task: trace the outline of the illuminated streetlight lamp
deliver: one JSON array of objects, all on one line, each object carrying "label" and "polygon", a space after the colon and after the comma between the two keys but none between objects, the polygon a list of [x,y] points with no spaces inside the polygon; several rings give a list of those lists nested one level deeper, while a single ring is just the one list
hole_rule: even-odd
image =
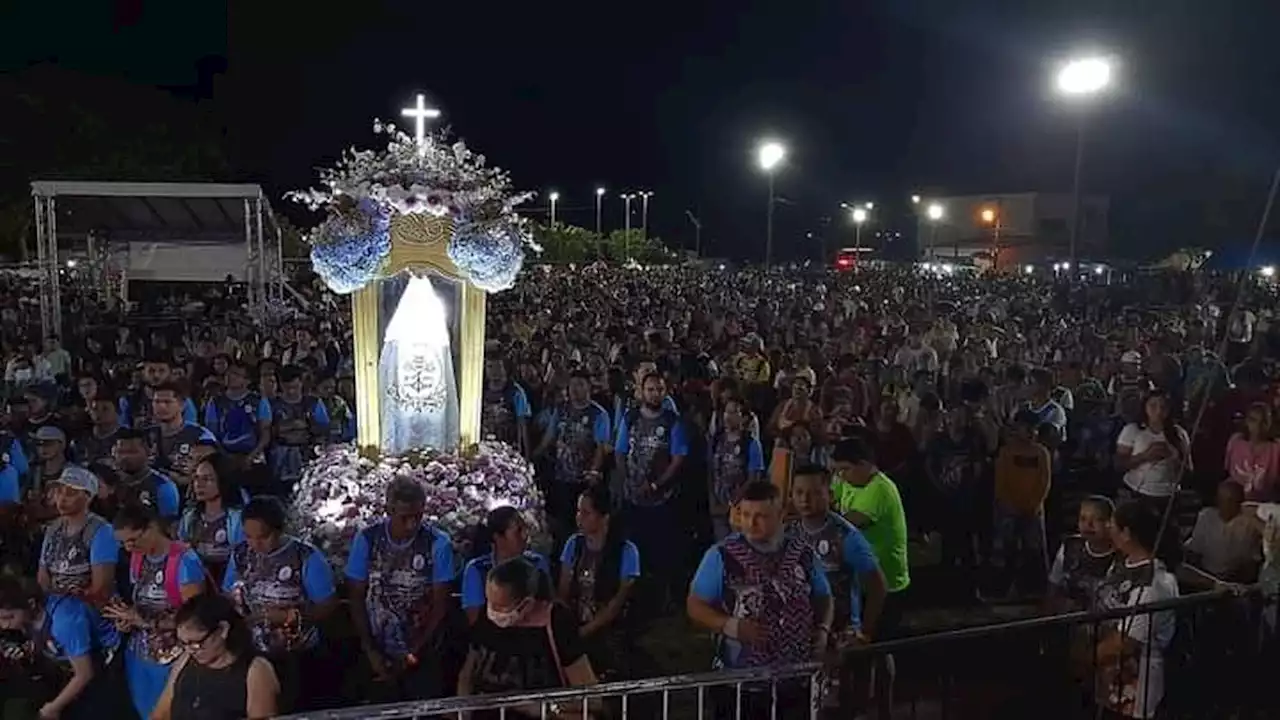
[{"label": "illuminated streetlight lamp", "polygon": [[869,211],[864,207],[854,207],[851,212],[852,219],[855,224],[855,263],[860,261],[861,257],[861,229],[863,225],[869,218]]},{"label": "illuminated streetlight lamp", "polygon": [[873,202],[866,202],[864,206],[867,210],[873,210],[875,206]]},{"label": "illuminated streetlight lamp", "polygon": [[[1113,63],[1111,59],[1101,56],[1090,56],[1071,59],[1059,67],[1056,79],[1058,93],[1079,102],[1097,96],[1110,87],[1113,81]],[[1069,257],[1071,261],[1075,260],[1080,227],[1081,184],[1083,162],[1085,118],[1082,114],[1077,125],[1076,152],[1073,181],[1071,223],[1069,241]]]},{"label": "illuminated streetlight lamp", "polygon": [[917,194],[913,194],[910,199],[912,203],[918,205],[922,200],[921,196]]},{"label": "illuminated streetlight lamp", "polygon": [[631,202],[636,196],[631,193],[625,193],[620,196],[624,204],[624,255],[626,260],[630,260],[629,246],[631,223]]},{"label": "illuminated streetlight lamp", "polygon": [[768,178],[768,197],[765,257],[765,266],[769,267],[772,261],[773,241],[773,217],[775,201],[774,190],[774,177],[777,169],[786,158],[786,148],[778,141],[764,141],[758,146],[757,157],[760,168],[765,172]]},{"label": "illuminated streetlight lamp", "polygon": [[934,202],[929,204],[926,210],[926,216],[930,222],[929,257],[932,259],[936,252],[936,238],[938,226],[945,214],[945,207],[939,203]]},{"label": "illuminated streetlight lamp", "polygon": [[599,237],[602,233],[602,200],[605,193],[605,188],[601,187],[597,187],[595,192],[596,198],[596,232]]},{"label": "illuminated streetlight lamp", "polygon": [[550,207],[550,226],[554,228],[556,221],[556,209],[560,194],[553,190],[549,195]]},{"label": "illuminated streetlight lamp", "polygon": [[983,224],[992,226],[992,269],[998,271],[999,269],[1000,235],[1001,226],[1000,221],[1000,215],[995,208],[985,207],[980,211],[980,217]]}]

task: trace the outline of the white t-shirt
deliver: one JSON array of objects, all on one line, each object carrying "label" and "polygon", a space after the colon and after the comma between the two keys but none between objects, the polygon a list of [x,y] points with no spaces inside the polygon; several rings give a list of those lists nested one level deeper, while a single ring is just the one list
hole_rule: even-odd
[{"label": "white t-shirt", "polygon": [[934,349],[926,345],[916,348],[905,346],[901,347],[895,355],[893,365],[904,368],[909,374],[921,371],[937,372],[939,364],[938,355]]},{"label": "white t-shirt", "polygon": [[[1129,706],[1126,716],[1136,718],[1153,718],[1164,696],[1164,653],[1172,642],[1177,626],[1175,611],[1167,610],[1153,613],[1138,613],[1118,621],[1118,631],[1141,645],[1139,665],[1138,677],[1130,682],[1120,683],[1119,687],[1109,682],[1107,690],[1113,708],[1121,695]],[[1115,598],[1119,602],[1106,604],[1106,609],[1129,608],[1176,598],[1179,594],[1177,580],[1163,565],[1158,564],[1151,585],[1136,588],[1125,597]],[[1127,567],[1132,568],[1137,566],[1126,562]]]},{"label": "white t-shirt", "polygon": [[[1123,481],[1130,489],[1142,495],[1154,497],[1168,497],[1177,492],[1182,459],[1175,453],[1162,460],[1144,463],[1133,468],[1125,473]],[[1150,430],[1135,423],[1130,423],[1123,428],[1117,441],[1117,448],[1127,448],[1131,455],[1139,455],[1155,445],[1167,443],[1164,434]],[[1183,448],[1189,447],[1189,440],[1184,430],[1177,428],[1178,437]]]}]

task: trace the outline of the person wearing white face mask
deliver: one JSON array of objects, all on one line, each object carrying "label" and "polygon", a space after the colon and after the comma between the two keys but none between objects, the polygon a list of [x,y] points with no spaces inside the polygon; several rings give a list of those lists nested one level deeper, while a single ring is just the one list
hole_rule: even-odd
[{"label": "person wearing white face mask", "polygon": [[[578,624],[572,610],[554,602],[549,577],[524,557],[516,557],[497,564],[488,574],[485,591],[487,608],[471,629],[469,652],[460,674],[457,688],[459,696],[517,691],[530,691],[593,685],[599,682],[578,632]],[[580,703],[573,703],[568,707],[551,709],[546,716],[537,704],[507,708],[504,717],[582,717]],[[489,716],[477,712],[472,720]],[[488,711],[495,718],[499,711]]]}]

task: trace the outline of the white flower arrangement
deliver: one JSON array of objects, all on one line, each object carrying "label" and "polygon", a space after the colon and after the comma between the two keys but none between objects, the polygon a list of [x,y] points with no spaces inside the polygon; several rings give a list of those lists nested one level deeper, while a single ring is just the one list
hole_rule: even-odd
[{"label": "white flower arrangement", "polygon": [[512,506],[521,512],[532,538],[545,535],[542,494],[535,485],[533,468],[515,449],[503,443],[484,441],[467,452],[455,455],[426,451],[384,457],[374,460],[361,456],[352,445],[329,446],[309,464],[297,486],[290,512],[294,531],[323,551],[338,572],[343,571],[355,533],[385,516],[385,492],[394,479],[407,476],[422,485],[427,495],[425,518],[449,534],[458,550],[465,553],[471,530],[484,521],[489,511],[502,506]]}]

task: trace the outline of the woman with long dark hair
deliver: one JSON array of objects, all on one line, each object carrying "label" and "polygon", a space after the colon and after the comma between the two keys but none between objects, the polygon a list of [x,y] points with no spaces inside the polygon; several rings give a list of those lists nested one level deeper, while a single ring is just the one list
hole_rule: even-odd
[{"label": "woman with long dark hair", "polygon": [[234,547],[244,540],[243,520],[241,508],[242,498],[234,480],[235,471],[230,458],[217,452],[201,459],[193,470],[192,491],[196,501],[185,511],[178,524],[178,537],[190,544],[217,583],[221,582]]},{"label": "woman with long dark hair", "polygon": [[593,666],[607,679],[619,679],[629,676],[630,644],[625,612],[635,582],[640,576],[640,560],[638,548],[624,536],[620,519],[614,515],[611,495],[608,488],[598,485],[583,490],[577,501],[576,521],[579,531],[568,539],[562,552],[557,599],[576,613],[580,633]]},{"label": "woman with long dark hair", "polygon": [[1117,440],[1116,465],[1125,472],[1121,492],[1123,498],[1140,501],[1153,508],[1163,509],[1169,498],[1177,494],[1184,472],[1191,471],[1190,442],[1186,431],[1174,422],[1171,416],[1172,407],[1168,395],[1160,391],[1154,391],[1145,400],[1143,422],[1126,424]]},{"label": "woman with long dark hair", "polygon": [[501,506],[490,511],[485,522],[476,529],[470,560],[462,572],[461,605],[466,614],[469,624],[474,625],[480,616],[485,604],[485,579],[491,569],[505,561],[515,558],[524,557],[547,576],[549,582],[551,575],[550,565],[546,557],[528,547],[528,528],[524,519],[516,508],[511,506]]},{"label": "woman with long dark hair", "polygon": [[202,594],[185,603],[176,615],[178,641],[187,653],[175,665],[150,720],[242,720],[264,720],[276,716],[279,685],[272,663],[254,653],[251,633],[246,622],[226,596],[218,594]]},{"label": "woman with long dark hair", "polygon": [[[553,600],[549,578],[543,571],[523,557],[515,557],[497,565],[486,574],[486,611],[472,627],[468,654],[459,678],[457,695],[464,696],[522,690],[532,691],[597,684],[597,678],[579,637],[578,624],[573,612]],[[546,717],[545,708],[534,704],[508,708],[504,717]],[[551,717],[563,718],[580,717],[578,702],[557,712],[553,708]],[[476,717],[499,717],[497,710]]]}]

